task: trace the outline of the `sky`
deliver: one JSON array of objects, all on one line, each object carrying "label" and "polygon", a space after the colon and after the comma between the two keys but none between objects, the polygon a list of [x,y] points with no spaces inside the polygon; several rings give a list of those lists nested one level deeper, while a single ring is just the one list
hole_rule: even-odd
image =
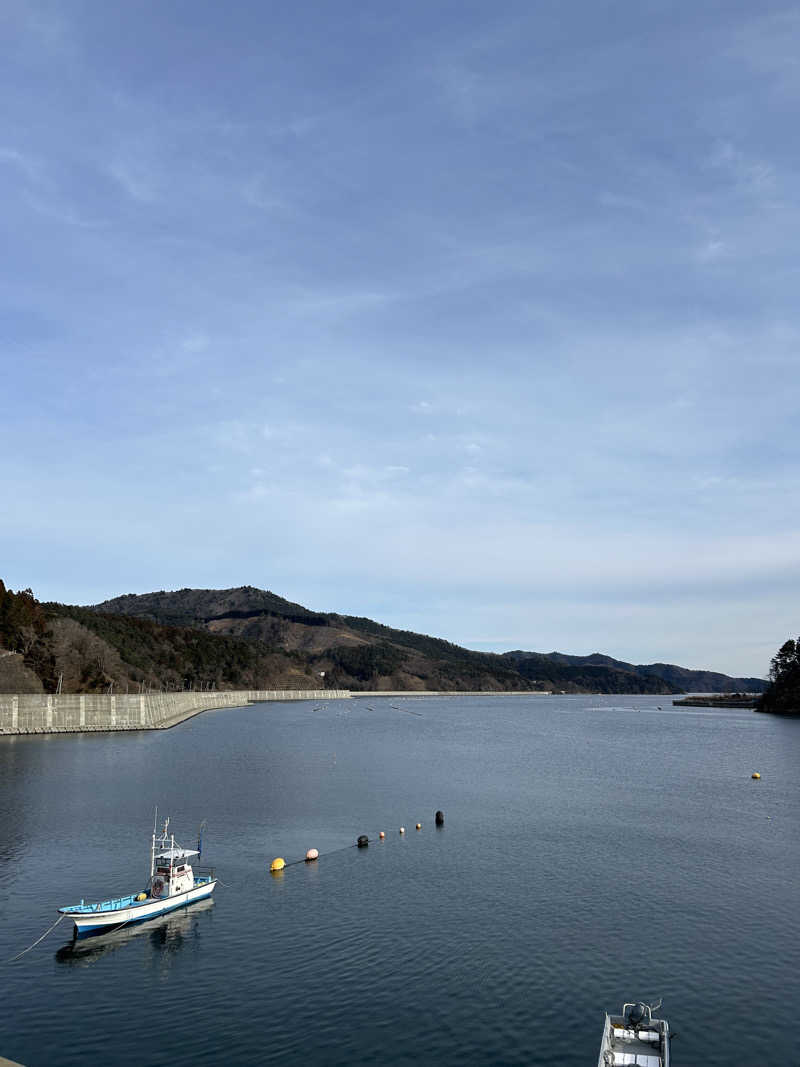
[{"label": "sky", "polygon": [[789,3],[567,0],[305,3],[0,0],[0,450],[0,578],[45,600],[88,604],[127,592],[255,585],[317,610],[363,615],[480,650],[601,651],[632,662],[661,662],[763,676],[778,645],[800,631],[800,426],[800,125],[800,10]]}]

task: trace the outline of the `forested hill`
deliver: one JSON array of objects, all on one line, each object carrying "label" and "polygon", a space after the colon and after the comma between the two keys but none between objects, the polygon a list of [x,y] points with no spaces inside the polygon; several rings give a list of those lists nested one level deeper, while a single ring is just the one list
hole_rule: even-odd
[{"label": "forested hill", "polygon": [[[368,680],[363,673],[373,667],[397,678],[397,688],[483,688],[556,689],[568,692],[675,693],[690,691],[724,692],[733,690],[759,692],[766,686],[762,680],[733,678],[715,672],[695,671],[669,664],[635,665],[598,654],[586,657],[518,651],[497,655],[469,651],[441,639],[388,627],[367,618],[312,611],[267,591],[247,586],[224,590],[187,589],[122,596],[95,606],[95,611],[127,614],[161,623],[177,624],[266,641],[284,649],[334,657],[332,667],[335,678],[349,674],[354,688]],[[365,647],[376,650],[366,656]]]},{"label": "forested hill", "polygon": [[591,686],[592,679],[616,674],[633,675],[643,680],[657,679],[683,692],[723,693],[730,692],[762,693],[767,687],[766,680],[752,677],[735,678],[716,672],[690,669],[671,664],[659,663],[644,665],[636,665],[598,653],[586,656],[569,655],[557,652],[547,653],[513,651],[504,654],[524,675],[537,676],[543,672],[548,672],[552,678],[555,667],[566,667],[574,680],[581,676],[587,686]]},{"label": "forested hill", "polygon": [[61,677],[62,692],[123,691],[141,687],[174,689],[209,687],[220,689],[332,687],[355,690],[536,691],[669,694],[691,689],[754,689],[758,680],[736,679],[664,665],[638,667],[602,656],[582,657],[515,652],[499,655],[468,650],[441,639],[389,627],[365,618],[313,611],[266,591],[247,586],[228,590],[184,590],[123,596],[89,608],[38,602],[29,589],[15,594],[0,582],[0,692],[54,691]]}]

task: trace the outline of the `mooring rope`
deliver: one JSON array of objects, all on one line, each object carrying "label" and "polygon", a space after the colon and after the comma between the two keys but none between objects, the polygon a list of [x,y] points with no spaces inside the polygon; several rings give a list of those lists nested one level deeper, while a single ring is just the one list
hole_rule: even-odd
[{"label": "mooring rope", "polygon": [[5,963],[10,963],[18,960],[42,941],[63,919],[67,917],[65,914],[61,914],[53,925],[31,945],[17,955],[5,961]]},{"label": "mooring rope", "polygon": [[[316,860],[345,851],[351,848],[358,847],[356,842],[351,844],[334,849],[319,854]],[[295,861],[286,862],[283,869],[308,862],[316,862],[314,861],[308,861],[305,856]]]}]

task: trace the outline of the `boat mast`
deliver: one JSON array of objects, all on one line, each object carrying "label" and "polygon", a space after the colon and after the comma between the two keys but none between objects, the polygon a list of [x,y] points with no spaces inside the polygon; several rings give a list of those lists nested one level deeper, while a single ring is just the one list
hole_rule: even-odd
[{"label": "boat mast", "polygon": [[151,846],[151,866],[150,875],[151,883],[153,878],[155,869],[155,846],[157,822],[157,805],[154,814],[154,822]]}]

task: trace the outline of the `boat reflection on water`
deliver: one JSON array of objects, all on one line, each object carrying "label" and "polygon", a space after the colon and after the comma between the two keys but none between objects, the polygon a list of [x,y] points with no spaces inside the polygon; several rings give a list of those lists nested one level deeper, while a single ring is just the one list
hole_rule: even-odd
[{"label": "boat reflection on water", "polygon": [[186,908],[113,932],[89,939],[76,939],[57,950],[55,957],[58,963],[70,966],[88,966],[107,954],[126,947],[135,940],[139,942],[149,940],[150,945],[157,955],[178,953],[187,941],[197,936],[200,926],[208,921],[208,914],[214,906],[213,897],[197,902]]}]

